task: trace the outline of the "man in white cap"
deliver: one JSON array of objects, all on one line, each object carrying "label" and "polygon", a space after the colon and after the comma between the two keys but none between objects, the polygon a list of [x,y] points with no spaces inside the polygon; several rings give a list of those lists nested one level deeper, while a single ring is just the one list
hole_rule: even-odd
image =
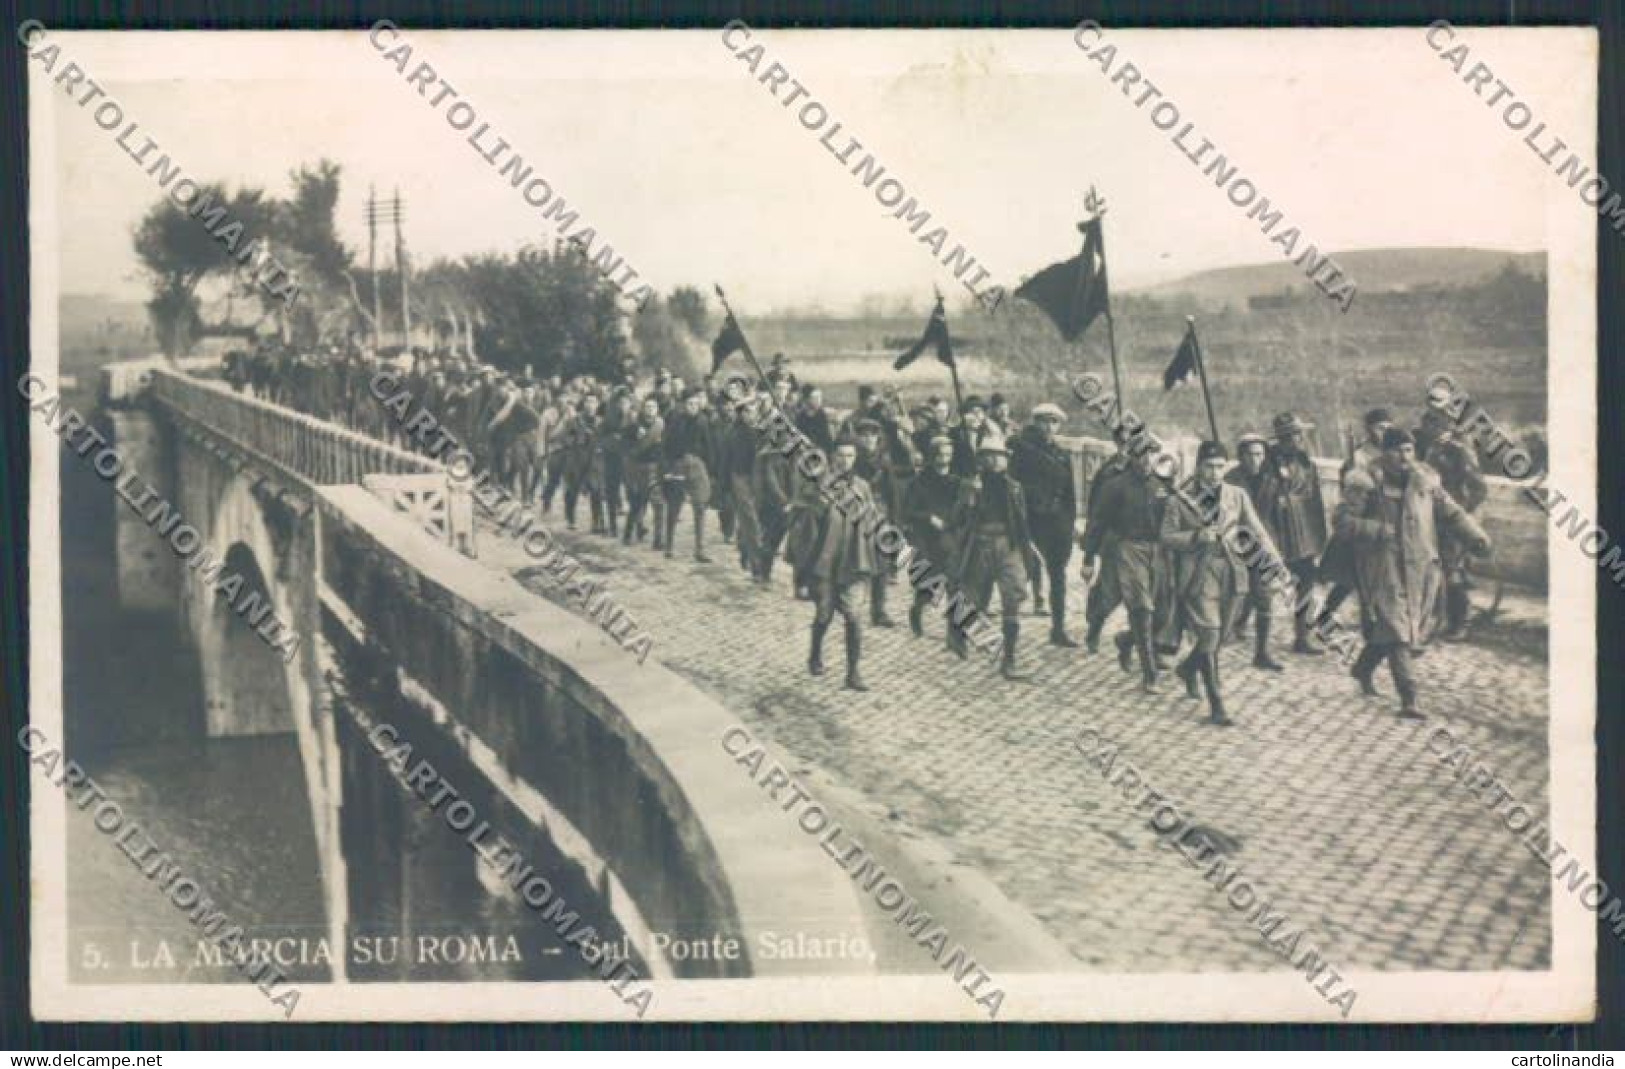
[{"label": "man in white cap", "polygon": [[[1066,569],[1072,555],[1074,526],[1077,513],[1076,495],[1070,454],[1055,439],[1067,416],[1058,405],[1046,402],[1032,409],[1031,422],[1011,442],[1010,476],[1020,485],[1026,500],[1028,525],[1034,547],[1047,573],[1051,623],[1050,644],[1064,648],[1075,648],[1078,644],[1066,634]],[[1035,584],[1036,601],[1043,604],[1043,589]]]}]

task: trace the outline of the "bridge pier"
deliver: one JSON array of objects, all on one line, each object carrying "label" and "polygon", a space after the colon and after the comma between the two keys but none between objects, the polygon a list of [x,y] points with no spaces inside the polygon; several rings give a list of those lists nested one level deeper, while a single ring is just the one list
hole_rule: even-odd
[{"label": "bridge pier", "polygon": [[[114,501],[115,556],[118,603],[123,608],[135,611],[174,611],[179,607],[180,587],[179,559],[145,520],[121,502]],[[110,409],[111,441],[125,461],[126,470],[132,470],[164,500],[172,500],[174,460],[169,434],[151,412],[138,409]]]},{"label": "bridge pier", "polygon": [[[853,888],[813,841],[785,824],[718,743],[734,720],[689,684],[653,665],[636,665],[595,626],[550,605],[459,552],[460,504],[431,462],[167,368],[133,375],[118,400],[148,398],[158,419],[132,412],[126,437],[143,443],[157,489],[189,528],[185,547],[170,528],[141,531],[169,572],[131,574],[130,591],[158,598],[171,589],[200,660],[208,736],[296,733],[326,902],[335,981],[366,979],[484,979],[486,964],[516,978],[583,979],[586,965],[559,937],[587,930],[655,978],[871,972],[872,960],[790,961],[756,951],[764,934],[797,931],[816,938],[859,935],[866,925]],[[367,716],[392,723],[490,828],[481,850],[443,808],[425,805],[369,740]],[[740,950],[709,955],[665,949],[715,938]],[[258,628],[261,609],[299,641],[280,645]],[[532,871],[552,885],[542,909]],[[525,944],[523,958],[507,956],[511,938]]]}]

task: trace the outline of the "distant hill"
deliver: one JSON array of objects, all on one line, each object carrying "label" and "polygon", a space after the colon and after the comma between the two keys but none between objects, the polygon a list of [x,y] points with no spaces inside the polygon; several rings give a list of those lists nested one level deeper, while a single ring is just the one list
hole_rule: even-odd
[{"label": "distant hill", "polygon": [[[1413,288],[1419,286],[1454,286],[1470,284],[1494,276],[1510,260],[1522,271],[1542,277],[1546,275],[1546,252],[1518,252],[1469,248],[1400,248],[1359,250],[1334,253],[1333,257],[1363,293]],[[1314,286],[1295,262],[1285,260],[1273,263],[1213,269],[1127,291],[1159,296],[1187,295],[1207,304],[1244,305],[1249,297],[1279,292],[1285,289],[1299,290]]]},{"label": "distant hill", "polygon": [[59,302],[60,323],[64,336],[90,336],[131,332],[139,335],[148,329],[148,316],[142,301],[115,298],[102,294],[63,293]]}]

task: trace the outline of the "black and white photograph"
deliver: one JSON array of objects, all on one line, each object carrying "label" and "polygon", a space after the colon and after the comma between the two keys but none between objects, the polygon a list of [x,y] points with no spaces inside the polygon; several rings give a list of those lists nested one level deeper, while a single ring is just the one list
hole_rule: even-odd
[{"label": "black and white photograph", "polygon": [[31,1009],[43,1021],[1026,1021],[1581,1022],[1594,1014],[1598,941],[1625,938],[1625,905],[1598,875],[1594,736],[1597,579],[1625,584],[1625,553],[1597,518],[1596,245],[1625,235],[1625,202],[1597,167],[1597,34],[1589,28],[1184,29],[794,30],[734,21],[688,30],[427,30],[384,19],[356,31],[82,31],[28,20],[31,356],[16,389],[32,443],[27,753],[31,798]]}]

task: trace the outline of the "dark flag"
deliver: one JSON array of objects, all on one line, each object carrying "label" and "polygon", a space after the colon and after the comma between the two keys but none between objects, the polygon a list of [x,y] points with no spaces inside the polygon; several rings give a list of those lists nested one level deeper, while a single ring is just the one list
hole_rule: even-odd
[{"label": "dark flag", "polygon": [[951,369],[956,367],[943,303],[940,295],[921,339],[894,360],[894,369],[900,371],[906,368],[928,348],[934,346],[938,361]]},{"label": "dark flag", "polygon": [[1187,331],[1172,360],[1165,370],[1163,377],[1165,391],[1173,389],[1177,385],[1197,372],[1198,366],[1197,344],[1193,326],[1187,325]]},{"label": "dark flag", "polygon": [[729,312],[717,337],[713,342],[711,348],[713,359],[713,375],[717,371],[730,355],[746,348],[746,343],[742,332],[733,315]]},{"label": "dark flag", "polygon": [[1084,246],[1079,255],[1043,269],[1018,288],[1015,295],[1034,303],[1053,320],[1065,340],[1070,342],[1078,339],[1098,315],[1108,309],[1108,288],[1100,216],[1078,225],[1084,236]]}]

